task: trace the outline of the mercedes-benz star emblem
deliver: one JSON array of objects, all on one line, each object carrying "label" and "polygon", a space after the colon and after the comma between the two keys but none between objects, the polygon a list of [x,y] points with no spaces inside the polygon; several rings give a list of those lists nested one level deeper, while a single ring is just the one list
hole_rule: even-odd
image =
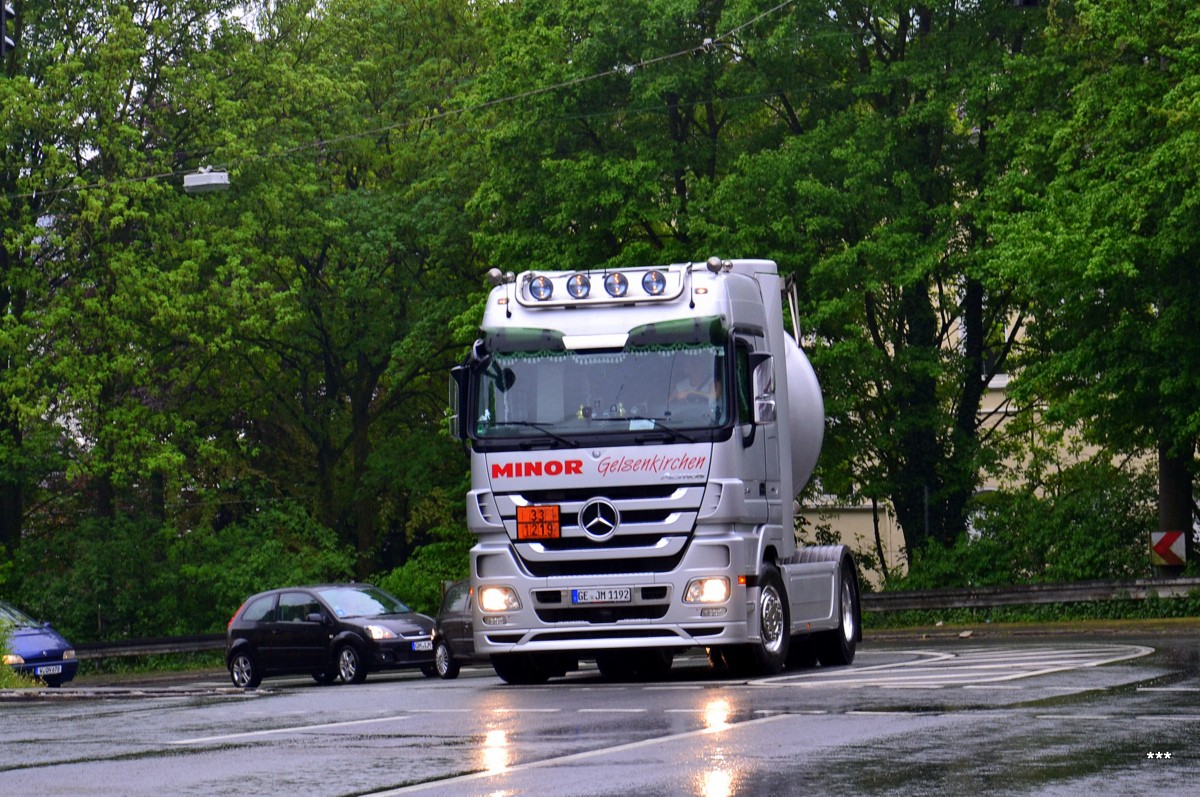
[{"label": "mercedes-benz star emblem", "polygon": [[612,537],[616,531],[619,524],[619,513],[616,507],[607,499],[597,498],[586,503],[579,512],[579,525],[588,537],[596,541],[604,541]]}]

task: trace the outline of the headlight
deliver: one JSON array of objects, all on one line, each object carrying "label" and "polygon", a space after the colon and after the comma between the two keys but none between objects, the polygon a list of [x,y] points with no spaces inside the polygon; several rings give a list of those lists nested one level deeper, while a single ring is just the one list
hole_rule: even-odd
[{"label": "headlight", "polygon": [[367,625],[365,630],[372,640],[381,640],[396,639],[397,635],[392,631],[385,627],[377,625]]},{"label": "headlight", "polygon": [[666,285],[666,277],[660,272],[656,270],[645,273],[642,280],[643,289],[649,294],[655,296],[660,295],[665,291]]},{"label": "headlight", "polygon": [[3,663],[6,665],[16,665],[25,663],[23,657],[17,654],[5,654],[3,657]]},{"label": "headlight", "polygon": [[574,274],[567,280],[567,291],[574,299],[584,299],[590,294],[590,280],[585,274]]},{"label": "headlight", "polygon": [[616,272],[607,275],[604,280],[604,286],[609,295],[615,298],[620,298],[626,295],[628,288],[628,280],[623,274]]},{"label": "headlight", "polygon": [[549,299],[553,292],[553,284],[546,276],[538,276],[533,279],[529,288],[531,294],[537,301],[544,301]]},{"label": "headlight", "polygon": [[728,600],[730,593],[729,579],[725,577],[711,577],[691,580],[686,587],[683,599],[685,603],[720,603]]},{"label": "headlight", "polygon": [[76,655],[74,649],[66,649],[63,654],[63,660],[72,660],[76,658]]},{"label": "headlight", "polygon": [[480,608],[486,612],[498,612],[518,610],[521,606],[519,599],[514,589],[510,587],[484,586],[479,591]]}]

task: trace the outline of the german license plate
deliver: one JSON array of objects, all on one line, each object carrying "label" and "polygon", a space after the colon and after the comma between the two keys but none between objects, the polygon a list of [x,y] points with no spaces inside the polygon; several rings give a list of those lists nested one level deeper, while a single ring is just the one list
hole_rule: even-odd
[{"label": "german license plate", "polygon": [[432,651],[432,640],[419,640],[412,643],[412,649],[415,651]]},{"label": "german license plate", "polygon": [[36,667],[35,672],[36,676],[50,675],[57,675],[62,673],[62,665],[45,665],[47,666]]},{"label": "german license plate", "polygon": [[561,537],[560,509],[558,505],[517,506],[517,539],[522,540],[533,540],[556,539]]},{"label": "german license plate", "polygon": [[631,588],[625,587],[621,588],[596,588],[572,589],[572,604],[617,603],[627,603],[631,601]]}]

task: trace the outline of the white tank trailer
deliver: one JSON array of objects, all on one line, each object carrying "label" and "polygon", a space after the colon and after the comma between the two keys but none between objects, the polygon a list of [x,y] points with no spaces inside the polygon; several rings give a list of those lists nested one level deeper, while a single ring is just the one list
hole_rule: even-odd
[{"label": "white tank trailer", "polygon": [[489,274],[492,284],[478,339],[451,379],[451,431],[470,452],[472,488],[467,497],[467,523],[478,539],[470,554],[476,653],[489,656],[498,675],[508,683],[538,683],[577,667],[580,659],[594,659],[603,675],[615,678],[665,677],[677,652],[703,647],[715,665],[746,674],[773,674],[790,665],[849,665],[861,638],[859,580],[851,554],[844,546],[798,546],[794,526],[795,499],[816,466],[823,437],[824,407],[815,372],[782,321],[784,284],[773,261],[711,259],[706,262],[620,269]]}]

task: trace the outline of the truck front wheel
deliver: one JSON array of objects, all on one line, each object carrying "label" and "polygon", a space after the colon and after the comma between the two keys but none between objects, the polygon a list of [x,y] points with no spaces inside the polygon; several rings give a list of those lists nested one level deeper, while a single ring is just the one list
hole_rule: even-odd
[{"label": "truck front wheel", "polygon": [[511,653],[491,655],[491,662],[496,674],[506,683],[516,685],[529,685],[545,683],[551,676],[550,662],[544,654]]},{"label": "truck front wheel", "polygon": [[759,638],[757,642],[725,648],[721,651],[725,662],[732,670],[745,674],[772,675],[781,671],[787,660],[790,641],[790,611],[787,596],[778,570],[772,565],[766,564],[759,578],[759,597],[757,603]]}]

